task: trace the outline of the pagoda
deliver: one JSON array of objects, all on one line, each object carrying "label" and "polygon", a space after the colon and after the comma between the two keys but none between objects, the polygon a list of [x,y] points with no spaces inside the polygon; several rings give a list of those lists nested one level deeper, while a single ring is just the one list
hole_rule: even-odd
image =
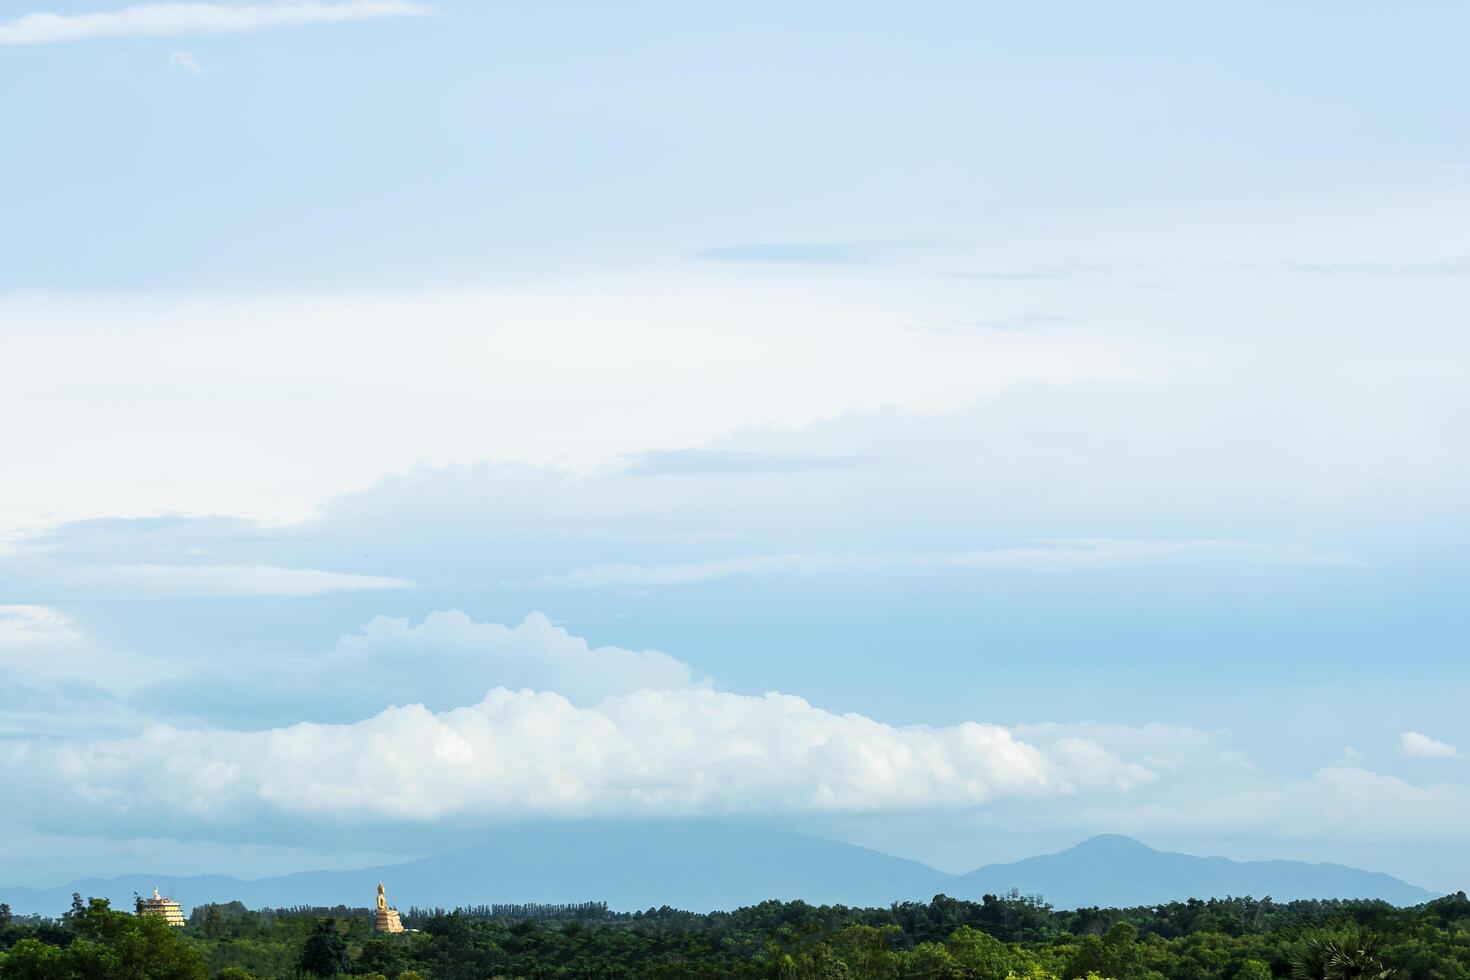
[{"label": "pagoda", "polygon": [[150,915],[162,917],[168,926],[181,927],[185,925],[185,920],[179,903],[169,898],[161,897],[156,885],[152,897],[139,901],[137,911],[139,915]]},{"label": "pagoda", "polygon": [[398,911],[388,907],[383,884],[379,882],[377,887],[376,910],[374,930],[378,932],[399,933],[404,931]]}]

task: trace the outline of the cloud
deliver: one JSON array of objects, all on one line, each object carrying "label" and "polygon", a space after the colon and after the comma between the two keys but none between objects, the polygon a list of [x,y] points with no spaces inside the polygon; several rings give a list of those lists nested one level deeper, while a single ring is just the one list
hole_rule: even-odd
[{"label": "cloud", "polygon": [[162,811],[188,827],[243,825],[271,816],[335,823],[470,821],[523,816],[681,815],[755,812],[843,812],[973,806],[1004,798],[1056,798],[1087,791],[1124,792],[1155,780],[1155,773],[1083,738],[1067,738],[1044,749],[1019,739],[1002,727],[969,722],[945,727],[894,727],[857,714],[834,715],[790,694],[748,696],[701,689],[638,692],[606,698],[595,706],[581,709],[557,693],[496,688],[477,704],[437,713],[417,704],[391,708],[365,720],[345,725],[300,724],[264,731],[191,730],[156,725],[137,737],[62,744],[31,740],[0,746],[0,773],[27,810],[73,813],[83,820],[104,812],[121,823],[146,822]]},{"label": "cloud", "polygon": [[201,66],[195,57],[189,51],[175,50],[169,54],[169,64],[175,67],[193,74],[199,74],[202,70]]},{"label": "cloud", "polygon": [[1129,834],[1242,835],[1269,839],[1397,842],[1402,841],[1470,841],[1470,785],[1459,783],[1416,784],[1393,775],[1371,771],[1359,765],[1339,764],[1318,770],[1306,779],[1280,782],[1258,781],[1212,793],[1208,785],[1176,786],[1172,797],[1147,801],[1136,806],[1097,804],[1078,808],[1066,817],[1083,826],[1110,826]]},{"label": "cloud", "polygon": [[[37,670],[11,669],[0,663],[0,739],[17,738],[96,737],[100,734],[132,735],[148,722],[146,716],[114,694],[88,679],[45,676],[58,673],[53,665],[43,664]],[[84,674],[74,657],[61,669]]]},{"label": "cloud", "polygon": [[877,462],[873,457],[853,454],[835,454],[765,453],[715,449],[680,449],[652,451],[633,457],[625,471],[628,475],[649,476],[669,476],[723,474],[769,474],[796,473],[857,468]]},{"label": "cloud", "polygon": [[1288,263],[1284,266],[1289,272],[1342,276],[1470,276],[1470,259],[1461,255],[1439,259],[1402,262],[1368,261],[1348,262]]},{"label": "cloud", "polygon": [[0,44],[36,44],[110,37],[172,36],[250,32],[273,28],[425,14],[429,7],[406,0],[342,0],[338,2],[319,2],[315,0],[288,0],[284,2],[231,5],[212,3],[159,3],[139,4],[108,12],[74,14],[34,13],[0,24]]},{"label": "cloud", "polygon": [[691,666],[657,650],[632,651],[613,646],[594,647],[533,611],[518,627],[476,622],[459,610],[431,612],[416,626],[404,618],[376,617],[355,633],[342,636],[331,650],[319,656],[289,655],[258,660],[263,669],[243,679],[233,665],[159,683],[140,694],[138,699],[159,706],[168,703],[193,716],[240,721],[264,718],[327,721],[355,721],[389,704],[421,703],[433,710],[448,710],[492,688],[554,690],[575,704],[592,705],[606,697],[644,690],[686,690],[707,684]]},{"label": "cloud", "polygon": [[1454,746],[1413,731],[1401,733],[1400,740],[1400,749],[1403,755],[1413,758],[1446,758],[1458,755],[1458,751]]},{"label": "cloud", "polygon": [[12,604],[0,606],[0,649],[11,647],[31,648],[75,641],[78,636],[69,618],[54,609],[39,605]]},{"label": "cloud", "polygon": [[[23,645],[7,644],[4,628],[18,617],[0,612],[0,733],[26,730],[31,717],[46,717],[46,727],[75,733],[118,730],[113,718],[96,726],[97,712],[79,709],[69,721],[65,714],[88,699],[108,699],[110,715],[126,714],[136,730],[147,720],[259,728],[304,721],[336,723],[360,720],[389,704],[422,703],[432,710],[449,710],[494,688],[552,690],[576,704],[590,707],[607,697],[645,690],[689,690],[710,685],[692,666],[660,651],[594,646],[532,611],[518,627],[476,622],[459,610],[432,612],[415,625],[407,619],[378,616],[321,653],[263,649],[251,652],[251,670],[242,672],[234,657],[164,661],[145,655],[111,654],[85,642],[61,615],[43,609],[21,618]],[[53,628],[41,632],[29,624],[55,617]]]},{"label": "cloud", "polygon": [[335,592],[409,588],[413,584],[402,578],[266,565],[197,565],[144,563],[42,567],[37,576],[38,580],[79,592],[103,591],[114,597],[253,596],[312,596]]},{"label": "cloud", "polygon": [[[107,653],[90,640],[71,618],[56,609],[39,605],[0,605],[0,733],[17,732],[37,733],[60,728],[76,731],[95,731],[102,728],[114,728],[115,715],[125,712],[114,692],[139,685],[142,677],[155,673],[151,668]],[[97,706],[103,700],[108,701],[105,712]],[[138,717],[129,718],[136,725]]]},{"label": "cloud", "polygon": [[[531,612],[518,627],[477,622],[459,610],[429,613],[417,627],[405,619],[375,618],[358,633],[342,637],[324,667],[329,675],[353,665],[365,672],[394,678],[391,689],[400,700],[439,702],[449,706],[460,703],[452,692],[479,691],[496,687],[553,690],[578,703],[592,703],[604,697],[644,690],[675,690],[693,688],[700,684],[693,667],[657,650],[633,651],[611,646],[593,648],[586,641],[551,623],[543,613]],[[442,675],[443,683],[437,684],[426,672]],[[427,692],[435,687],[446,688],[438,697]]]},{"label": "cloud", "polygon": [[1245,754],[1222,744],[1218,734],[1190,727],[1154,722],[1136,726],[1095,722],[1061,723],[1049,722],[1014,726],[1010,729],[1018,738],[1044,747],[1066,741],[1079,741],[1103,746],[1113,753],[1133,760],[1160,774],[1181,774],[1209,779],[1217,782],[1253,772],[1255,768]]},{"label": "cloud", "polygon": [[1047,267],[1001,270],[980,270],[952,273],[956,278],[990,281],[1009,282],[1047,281],[1075,279],[1090,275],[1112,271],[1081,263],[1071,262]]},{"label": "cloud", "polygon": [[789,242],[785,243],[764,243],[726,246],[707,249],[696,253],[698,257],[723,261],[842,265],[863,264],[871,260],[871,250],[868,246],[836,242]]},{"label": "cloud", "polygon": [[569,588],[685,585],[736,576],[787,573],[801,574],[870,568],[967,568],[998,571],[1071,572],[1155,564],[1230,562],[1312,564],[1354,564],[1352,557],[1340,553],[1318,552],[1296,546],[1244,541],[1214,540],[1155,541],[1134,539],[1060,539],[1029,546],[921,554],[820,553],[763,555],[659,565],[613,564],[586,567],[540,579],[537,584]]},{"label": "cloud", "polygon": [[[653,450],[704,446],[730,433],[768,428],[785,432],[848,413],[942,413],[1015,387],[1129,383],[1159,370],[1148,354],[1129,342],[1057,332],[937,333],[904,328],[913,317],[858,291],[820,284],[739,288],[715,275],[688,279],[569,282],[550,292],[511,288],[385,294],[283,295],[246,302],[217,296],[105,298],[0,295],[0,319],[25,324],[9,341],[15,355],[0,365],[0,416],[51,399],[59,376],[15,365],[68,363],[67,385],[81,393],[69,410],[97,422],[81,428],[49,419],[8,444],[8,491],[0,528],[50,526],[70,518],[177,512],[252,515],[280,521],[306,519],[324,498],[360,489],[387,473],[487,459],[572,468],[582,473]],[[213,434],[234,424],[257,434],[250,447],[227,449]],[[140,380],[128,399],[103,395],[124,372]],[[191,467],[179,472],[171,446],[197,446]],[[73,470],[58,472],[52,455],[56,444],[66,445]],[[262,376],[274,379],[279,397],[256,400]],[[87,476],[98,469],[112,473],[105,495]],[[207,422],[193,407],[206,397],[219,411]],[[167,363],[143,357],[142,350],[176,349]],[[379,388],[400,394],[392,406],[370,394]],[[513,418],[523,422],[487,428],[476,420]],[[357,351],[351,372],[342,370],[344,349]],[[272,356],[284,343],[294,352],[288,362]],[[427,334],[406,329],[426,320],[436,326]],[[761,446],[724,446],[733,451],[768,452]],[[451,402],[459,409],[447,416],[435,407]]]}]

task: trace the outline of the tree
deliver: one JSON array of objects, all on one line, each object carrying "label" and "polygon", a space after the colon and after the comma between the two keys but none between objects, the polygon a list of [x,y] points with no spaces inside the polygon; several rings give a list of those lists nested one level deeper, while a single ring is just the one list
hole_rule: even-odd
[{"label": "tree", "polygon": [[924,980],[958,980],[966,976],[966,972],[943,945],[935,943],[921,943],[901,958],[901,975],[906,978],[914,978]]},{"label": "tree", "polygon": [[955,961],[963,967],[967,975],[981,980],[1003,980],[1019,967],[1018,958],[1011,947],[983,931],[967,926],[961,926],[952,932],[945,944],[948,951]]},{"label": "tree", "polygon": [[299,961],[301,971],[310,975],[320,977],[331,977],[339,973],[348,972],[351,966],[347,949],[347,943],[338,930],[336,920],[331,917],[319,922],[314,930],[305,941]]},{"label": "tree", "polygon": [[22,940],[0,964],[0,977],[4,980],[205,980],[208,972],[198,951],[157,916],[138,917],[110,909],[108,900],[93,898],[83,907],[78,899],[66,918],[76,937],[64,947],[48,945],[35,939]]},{"label": "tree", "polygon": [[1023,971],[1009,973],[1007,980],[1060,980],[1055,974],[1044,969],[1038,964],[1033,962]]},{"label": "tree", "polygon": [[889,946],[890,938],[901,931],[896,927],[877,927],[862,925],[854,925],[842,930],[837,936],[834,944],[837,955],[853,976],[874,980],[892,977],[897,974],[897,959]]},{"label": "tree", "polygon": [[12,924],[13,918],[11,908],[8,903],[0,902],[0,930],[4,930]]},{"label": "tree", "polygon": [[400,972],[403,965],[403,956],[396,943],[384,938],[373,938],[364,943],[356,963],[356,970],[365,973],[379,973],[389,976],[395,976]]},{"label": "tree", "polygon": [[8,980],[71,980],[75,975],[68,965],[65,951],[32,938],[20,940],[0,961],[0,976]]},{"label": "tree", "polygon": [[1234,975],[1234,980],[1273,980],[1273,975],[1270,966],[1266,963],[1257,959],[1246,959]]},{"label": "tree", "polygon": [[1390,980],[1395,972],[1381,961],[1382,941],[1374,934],[1355,924],[1336,931],[1320,931],[1307,937],[1296,950],[1292,960],[1292,973],[1294,980]]},{"label": "tree", "polygon": [[202,931],[205,937],[211,939],[221,939],[226,933],[226,925],[220,909],[218,905],[210,905],[203,918]]}]

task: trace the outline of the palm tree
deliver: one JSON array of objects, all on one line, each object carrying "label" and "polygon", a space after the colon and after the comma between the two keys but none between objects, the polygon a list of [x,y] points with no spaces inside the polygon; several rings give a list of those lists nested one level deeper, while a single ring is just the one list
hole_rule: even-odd
[{"label": "palm tree", "polygon": [[1337,930],[1320,932],[1307,938],[1293,957],[1292,972],[1294,980],[1392,980],[1396,972],[1381,961],[1382,941],[1374,934],[1355,924]]}]

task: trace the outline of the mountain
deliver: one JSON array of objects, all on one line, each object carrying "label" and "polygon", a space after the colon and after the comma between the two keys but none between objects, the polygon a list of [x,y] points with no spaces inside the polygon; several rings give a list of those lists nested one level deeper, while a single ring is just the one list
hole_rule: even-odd
[{"label": "mountain", "polygon": [[729,909],[773,898],[883,906],[898,898],[928,898],[945,889],[955,878],[922,864],[848,844],[737,824],[674,821],[648,822],[549,823],[502,828],[480,847],[400,864],[353,871],[316,871],[250,881],[215,876],[188,878],[130,876],[80,881],[55,889],[2,889],[0,897],[18,912],[59,913],[69,906],[71,893],[109,897],[115,907],[132,908],[133,893],[150,894],[154,884],[187,908],[205,902],[238,899],[250,907],[306,905],[371,905],[379,879],[386,883],[390,899],[400,906],[454,906],[464,904],[605,901],[615,909],[641,909],[667,904],[691,910]]},{"label": "mountain", "polygon": [[72,892],[109,898],[119,908],[131,908],[134,893],[150,894],[154,885],[187,908],[204,902],[238,900],[251,907],[306,905],[370,906],[379,879],[399,907],[497,903],[605,901],[616,910],[668,905],[698,911],[733,908],[773,898],[882,907],[896,900],[926,900],[939,893],[975,900],[1014,889],[1043,896],[1057,907],[1144,905],[1192,897],[1251,895],[1278,898],[1378,898],[1407,906],[1435,896],[1390,876],[1340,866],[1284,861],[1240,862],[1157,851],[1129,838],[1110,835],[1094,838],[1063,852],[983,868],[958,876],[857,846],[763,828],[715,821],[548,823],[501,828],[476,848],[399,864],[352,871],[314,871],[249,881],[219,876],[173,877],[140,875],[79,881],[54,889],[0,888],[0,897],[18,913],[58,914],[68,906]]},{"label": "mountain", "polygon": [[1365,871],[1344,866],[1279,860],[1238,862],[1218,857],[1203,857],[1157,851],[1131,838],[1102,834],[1065,851],[982,868],[959,877],[952,894],[963,899],[1005,893],[1014,888],[1025,894],[1040,894],[1059,909],[1093,906],[1125,907],[1154,904],[1191,897],[1268,896],[1279,901],[1314,898],[1377,898],[1399,905],[1414,905],[1438,896],[1386,874]]}]

